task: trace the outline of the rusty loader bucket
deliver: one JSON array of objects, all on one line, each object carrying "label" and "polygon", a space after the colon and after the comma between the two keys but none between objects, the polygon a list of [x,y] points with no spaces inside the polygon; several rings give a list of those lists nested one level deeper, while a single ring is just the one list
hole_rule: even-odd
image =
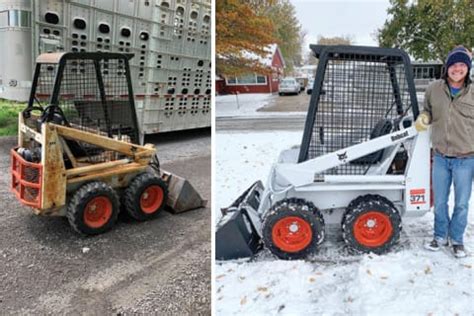
[{"label": "rusty loader bucket", "polygon": [[189,181],[175,174],[166,171],[162,171],[162,177],[168,186],[168,196],[167,205],[171,212],[175,214],[207,206],[207,200],[202,199],[202,198],[196,190],[190,183]]}]

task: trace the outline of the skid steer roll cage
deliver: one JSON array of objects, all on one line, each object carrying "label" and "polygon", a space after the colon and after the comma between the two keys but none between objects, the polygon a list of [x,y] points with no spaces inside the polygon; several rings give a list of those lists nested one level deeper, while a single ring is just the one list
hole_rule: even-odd
[{"label": "skid steer roll cage", "polygon": [[[133,58],[133,54],[86,52],[60,53],[41,54],[37,59],[28,105],[24,112],[24,118],[27,118],[30,112],[35,109],[35,102],[42,108],[39,98],[47,100],[48,104],[45,109],[48,115],[44,115],[43,121],[52,122],[55,114],[60,113],[68,120],[67,113],[64,115],[66,103],[74,103],[78,116],[75,128],[87,131],[90,130],[89,126],[84,126],[85,116],[99,116],[103,122],[98,121],[97,125],[108,137],[112,138],[118,132],[113,130],[115,124],[121,124],[125,121],[128,126],[120,127],[119,135],[122,130],[129,136],[132,143],[139,144],[139,133],[129,64],[129,60]],[[120,118],[119,111],[125,112]],[[118,90],[115,86],[119,86]],[[96,108],[100,106],[100,110]]]},{"label": "skid steer roll cage", "polygon": [[[298,162],[302,162],[320,155],[320,147],[324,147],[324,127],[332,132],[342,128],[352,128],[351,133],[368,133],[375,125],[377,119],[403,117],[411,110],[414,120],[419,113],[412,71],[409,57],[405,52],[398,49],[378,48],[371,47],[310,45],[314,54],[319,60],[299,155]],[[343,112],[348,110],[360,110],[361,116],[365,116],[363,129],[337,121],[334,115],[336,111],[342,121],[357,115],[353,112],[346,117]],[[335,144],[327,149],[330,152],[353,145],[355,140],[342,136],[339,144]],[[353,173],[355,170],[343,170],[344,174]],[[372,92],[368,97],[363,94],[364,90]],[[324,88],[335,90],[331,95]],[[342,86],[341,91],[333,88],[337,85]],[[336,95],[344,100],[337,100]],[[347,108],[344,103],[348,104]],[[322,113],[318,113],[321,109]]]}]

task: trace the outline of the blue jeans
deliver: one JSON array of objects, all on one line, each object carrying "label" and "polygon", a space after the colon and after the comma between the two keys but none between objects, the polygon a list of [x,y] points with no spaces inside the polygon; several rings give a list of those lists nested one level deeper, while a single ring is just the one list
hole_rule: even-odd
[{"label": "blue jeans", "polygon": [[[434,233],[434,238],[442,243],[446,242],[448,237],[453,245],[463,245],[463,237],[467,224],[469,204],[471,193],[474,171],[474,157],[464,158],[448,158],[436,153],[434,155],[434,163],[432,172],[433,180],[434,208],[435,212]],[[452,182],[454,184],[455,204],[452,217],[449,217],[448,206],[448,200]]]}]

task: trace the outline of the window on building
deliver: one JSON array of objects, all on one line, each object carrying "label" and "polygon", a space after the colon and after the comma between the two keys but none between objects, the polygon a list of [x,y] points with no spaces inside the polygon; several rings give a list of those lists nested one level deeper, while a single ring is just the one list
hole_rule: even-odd
[{"label": "window on building", "polygon": [[248,75],[244,75],[237,77],[227,77],[225,82],[229,85],[262,85],[267,84],[267,80],[266,76],[259,75],[253,74],[246,74]]},{"label": "window on building", "polygon": [[266,84],[266,76],[261,76],[257,75],[256,78],[257,83]]},{"label": "window on building", "polygon": [[237,78],[235,77],[230,77],[225,80],[227,80],[227,84],[237,84]]}]

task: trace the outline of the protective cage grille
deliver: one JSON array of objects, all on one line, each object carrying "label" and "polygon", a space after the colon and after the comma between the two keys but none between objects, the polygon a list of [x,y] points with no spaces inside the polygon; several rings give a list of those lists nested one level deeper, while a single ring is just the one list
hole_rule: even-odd
[{"label": "protective cage grille", "polygon": [[[416,95],[408,56],[400,50],[390,49],[352,47],[348,46],[336,46],[328,47],[313,45],[311,47],[319,59],[318,66],[299,158],[300,162],[310,159],[351,146],[381,135],[376,135],[381,131],[381,126],[385,125],[385,135],[387,131],[386,123],[395,127],[394,120],[408,114],[418,115],[418,107],[416,101]],[[328,170],[323,173],[329,175],[356,175],[365,174],[370,166],[378,160],[367,156],[353,162]]]},{"label": "protective cage grille", "polygon": [[[138,129],[132,90],[130,80],[130,72],[126,56],[117,54],[119,57],[104,53],[69,53],[57,64],[41,64],[39,70],[38,84],[36,94],[38,100],[46,100],[51,96],[51,104],[57,104],[61,110],[62,115],[55,114],[51,119],[54,123],[61,124],[80,130],[95,133],[112,138],[134,143],[138,143]],[[75,156],[84,157],[90,162],[102,162],[111,160],[110,153],[104,153],[102,148],[84,142],[68,140],[68,144]],[[57,76],[59,76],[59,90],[58,86]]]},{"label": "protective cage grille", "polygon": [[16,151],[16,149],[11,149],[11,172],[12,178],[11,185],[11,189],[22,203],[29,206],[37,208],[41,208],[41,194],[42,172],[42,164],[29,162],[23,159]]}]

